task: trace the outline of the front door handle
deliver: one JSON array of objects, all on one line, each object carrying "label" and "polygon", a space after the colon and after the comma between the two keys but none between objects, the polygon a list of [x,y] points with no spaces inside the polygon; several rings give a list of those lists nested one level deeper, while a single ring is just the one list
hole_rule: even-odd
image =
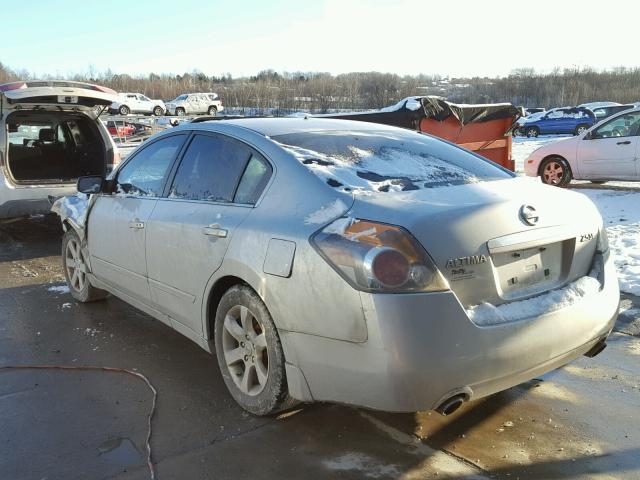
[{"label": "front door handle", "polygon": [[623,141],[617,142],[617,145],[627,145],[631,143],[631,141],[627,140],[628,141]]},{"label": "front door handle", "polygon": [[139,219],[135,218],[129,222],[128,227],[134,229],[143,229],[145,225],[143,221],[142,223]]},{"label": "front door handle", "polygon": [[202,234],[209,236],[213,236],[221,238],[226,238],[228,234],[228,230],[221,228],[219,224],[216,223],[202,228]]}]

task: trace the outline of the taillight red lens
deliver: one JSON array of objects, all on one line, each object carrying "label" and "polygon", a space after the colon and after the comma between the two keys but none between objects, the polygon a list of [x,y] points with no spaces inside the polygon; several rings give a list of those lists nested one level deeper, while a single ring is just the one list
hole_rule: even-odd
[{"label": "taillight red lens", "polygon": [[13,83],[9,83],[1,85],[0,86],[0,92],[4,92],[14,90],[25,88],[28,86],[25,82],[11,82]]},{"label": "taillight red lens", "polygon": [[311,240],[312,244],[331,266],[349,283],[355,288],[363,291],[385,293],[402,293],[436,291],[443,291],[450,287],[422,246],[402,227],[365,220],[349,218],[340,218],[314,234]]},{"label": "taillight red lens", "polygon": [[102,86],[98,85],[91,85],[92,89],[98,91],[109,94],[117,95],[117,92],[114,90],[107,87]]},{"label": "taillight red lens", "polygon": [[395,287],[403,285],[409,280],[410,265],[406,257],[401,253],[396,250],[390,249],[385,249],[376,253],[371,263],[371,270],[376,279],[385,286]]}]

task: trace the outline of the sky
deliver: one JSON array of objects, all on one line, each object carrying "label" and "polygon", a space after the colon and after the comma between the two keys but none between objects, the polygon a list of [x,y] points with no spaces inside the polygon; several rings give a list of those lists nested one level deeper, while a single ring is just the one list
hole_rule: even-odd
[{"label": "sky", "polygon": [[[493,0],[267,0],[172,0],[117,0],[93,2],[29,0],[20,2],[11,1],[4,5],[0,62],[12,69],[59,76],[108,70],[135,75],[153,73],[182,73],[197,70],[209,75],[231,74],[235,77],[255,74],[265,68],[283,72],[329,72],[335,74],[357,71],[379,71],[401,74],[438,74],[448,76],[505,76],[515,69],[529,67],[544,73],[559,68],[590,66],[599,69],[640,66],[639,44],[634,27],[606,16],[601,2],[568,0],[503,1]],[[635,19],[640,11],[638,0],[617,0],[615,18]],[[621,28],[610,28],[613,22]]]}]

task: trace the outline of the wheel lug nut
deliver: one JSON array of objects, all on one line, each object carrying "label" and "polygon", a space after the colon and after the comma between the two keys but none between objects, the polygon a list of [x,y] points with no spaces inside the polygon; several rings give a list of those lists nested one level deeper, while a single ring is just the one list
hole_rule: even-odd
[{"label": "wheel lug nut", "polygon": [[248,361],[249,358],[247,354],[246,356],[245,354],[244,359],[245,362]]},{"label": "wheel lug nut", "polygon": [[245,343],[243,342],[241,342],[240,345],[241,347],[245,347]]},{"label": "wheel lug nut", "polygon": [[255,362],[255,358],[253,355],[251,358],[252,362]]}]

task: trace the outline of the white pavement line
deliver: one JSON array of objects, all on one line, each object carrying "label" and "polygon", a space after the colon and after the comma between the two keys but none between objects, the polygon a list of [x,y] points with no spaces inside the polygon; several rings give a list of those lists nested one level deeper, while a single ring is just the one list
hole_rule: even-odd
[{"label": "white pavement line", "polygon": [[420,439],[415,436],[406,433],[362,411],[357,411],[360,415],[381,431],[397,442],[410,447],[414,450],[410,453],[424,457],[423,461],[412,471],[407,472],[400,477],[402,479],[424,478],[421,472],[424,470],[437,472],[440,478],[446,478],[447,475],[457,478],[463,478],[467,480],[484,480],[489,479],[479,467],[467,461],[447,452],[436,450],[423,443]]}]

